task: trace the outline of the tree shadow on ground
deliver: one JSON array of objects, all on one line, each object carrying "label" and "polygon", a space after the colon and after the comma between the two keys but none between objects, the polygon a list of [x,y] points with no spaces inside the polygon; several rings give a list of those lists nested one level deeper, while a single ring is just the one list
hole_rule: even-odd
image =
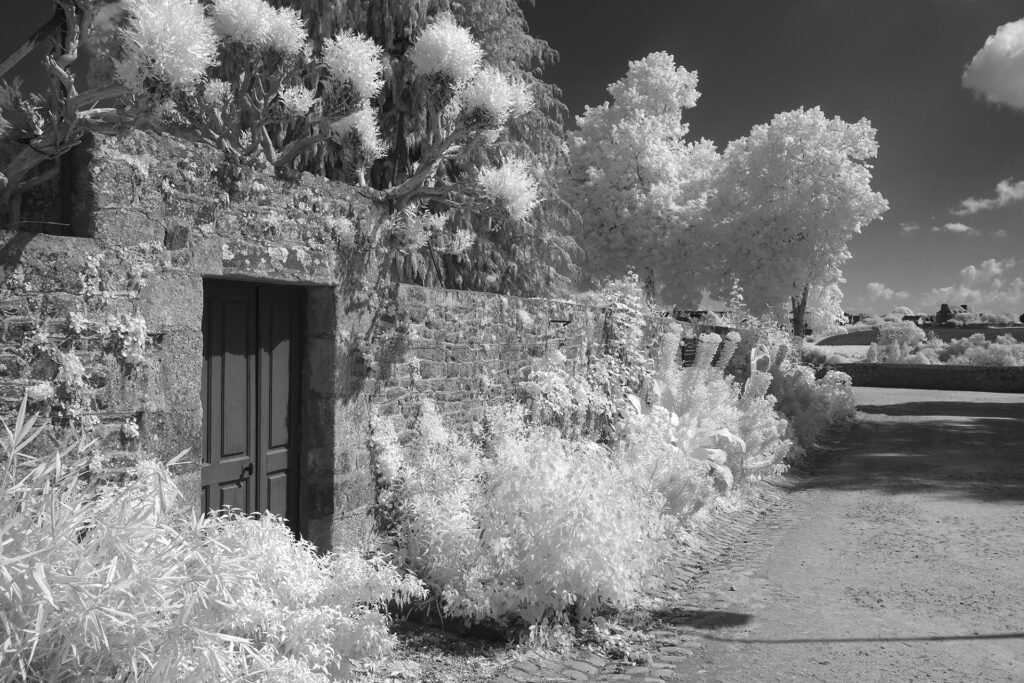
[{"label": "tree shadow on ground", "polygon": [[865,405],[860,407],[862,415],[840,444],[830,449],[817,472],[796,487],[803,489],[879,490],[889,494],[926,493],[991,502],[1022,501],[1024,495],[1024,403],[919,402],[887,405]]},{"label": "tree shadow on ground", "polygon": [[978,634],[960,635],[942,635],[878,637],[824,638],[763,639],[733,638],[710,635],[704,636],[707,640],[736,643],[753,644],[800,644],[823,643],[861,643],[884,642],[904,642],[986,640],[1024,639],[1024,632],[1009,633]]},{"label": "tree shadow on ground", "polygon": [[731,628],[745,625],[752,620],[752,615],[743,613],[715,610],[709,610],[682,608],[670,608],[652,611],[652,616],[676,625],[681,625],[702,630],[713,630],[723,628]]},{"label": "tree shadow on ground", "polygon": [[895,416],[944,416],[998,418],[1024,420],[1024,402],[994,402],[986,403],[943,401],[917,402],[857,406],[861,413]]}]

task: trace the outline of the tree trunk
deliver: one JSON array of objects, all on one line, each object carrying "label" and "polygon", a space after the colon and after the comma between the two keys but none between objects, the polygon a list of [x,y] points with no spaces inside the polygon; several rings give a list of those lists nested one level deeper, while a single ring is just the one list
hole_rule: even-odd
[{"label": "tree trunk", "polygon": [[791,297],[792,315],[793,333],[798,336],[804,336],[805,325],[804,323],[809,292],[809,282],[802,288],[802,294],[798,297]]}]

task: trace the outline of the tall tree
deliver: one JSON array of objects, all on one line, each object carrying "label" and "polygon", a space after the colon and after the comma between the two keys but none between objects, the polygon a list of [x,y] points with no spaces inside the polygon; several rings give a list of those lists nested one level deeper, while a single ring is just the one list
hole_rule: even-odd
[{"label": "tall tree", "polygon": [[734,279],[743,287],[747,305],[756,314],[772,309],[780,313],[789,303],[794,332],[802,332],[809,299],[815,291],[828,295],[821,299],[834,309],[836,292],[842,280],[841,266],[851,257],[847,242],[888,209],[887,201],[871,188],[871,167],[868,161],[876,156],[878,148],[873,127],[866,119],[850,124],[837,118],[828,119],[819,108],[801,109],[776,115],[769,124],[756,125],[748,136],[730,143],[724,153],[708,215],[715,236],[717,276],[709,281],[713,294],[725,296]]},{"label": "tall tree", "polygon": [[578,209],[582,220],[576,236],[586,254],[585,267],[593,277],[618,276],[631,266],[663,291],[664,297],[678,303],[696,303],[699,299],[706,238],[700,223],[720,158],[711,141],[687,142],[689,127],[682,119],[684,110],[695,106],[698,98],[697,74],[675,64],[673,56],[659,51],[630,64],[625,77],[607,87],[613,101],[589,108],[576,120],[580,130],[569,136],[571,173],[565,180],[564,196]]}]

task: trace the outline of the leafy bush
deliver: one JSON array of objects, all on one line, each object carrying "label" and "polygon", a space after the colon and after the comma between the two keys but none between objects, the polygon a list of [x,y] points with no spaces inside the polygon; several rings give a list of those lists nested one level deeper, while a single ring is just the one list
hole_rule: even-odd
[{"label": "leafy bush", "polygon": [[932,363],[944,363],[952,365],[1002,366],[1024,366],[1024,344],[1009,334],[1000,335],[993,341],[989,341],[982,332],[943,343],[937,339],[930,340],[918,353]]},{"label": "leafy bush", "polygon": [[781,470],[783,459],[793,446],[787,422],[774,410],[775,398],[766,394],[772,376],[753,367],[750,376],[742,385],[724,371],[740,343],[740,334],[730,332],[715,360],[721,338],[716,334],[701,335],[694,367],[682,368],[678,362],[679,331],[664,335],[657,371],[654,377],[654,403],[648,407],[637,402],[635,414],[626,419],[613,453],[618,460],[637,474],[637,481],[655,491],[665,502],[665,511],[681,522],[706,505],[716,493],[725,493],[737,482]]},{"label": "leafy bush", "polygon": [[377,422],[373,441],[381,487],[379,505],[394,540],[396,561],[417,573],[432,590],[443,613],[472,621],[533,624],[562,617],[570,608],[585,616],[598,606],[625,607],[637,596],[660,551],[658,542],[664,535],[664,525],[658,514],[603,448],[592,442],[566,440],[555,429],[527,426],[519,407],[492,412],[484,429],[487,435],[482,444],[448,431],[431,403],[425,400],[413,433],[404,444],[390,422]]},{"label": "leafy bush", "polygon": [[[899,356],[897,362],[913,364],[937,364],[991,366],[1024,366],[1024,344],[1010,334],[1000,335],[993,341],[988,340],[984,334],[979,333],[945,342],[938,338],[933,337],[919,344],[914,352]],[[885,361],[891,358],[890,354],[879,353],[877,347],[873,347],[875,353],[869,356],[868,361]]]},{"label": "leafy bush", "polygon": [[846,373],[830,370],[820,379],[816,379],[812,368],[786,360],[773,366],[770,391],[777,399],[777,409],[788,418],[796,441],[802,448],[811,448],[825,429],[852,416],[856,410],[856,402],[852,392],[852,379]]},{"label": "leafy bush", "polygon": [[403,602],[422,596],[422,585],[375,558],[367,560],[354,551],[341,551],[321,557],[308,542],[296,541],[280,519],[268,514],[257,520],[226,512],[198,518],[184,505],[166,467],[154,461],[139,461],[122,484],[105,483],[90,470],[90,444],[82,443],[58,450],[51,459],[27,456],[26,449],[41,433],[23,407],[0,452],[0,668],[26,680],[117,680],[147,678],[155,680],[324,680],[347,673],[353,659],[382,655],[393,645],[386,616],[379,610],[387,600]]},{"label": "leafy bush", "polygon": [[909,321],[883,323],[879,328],[878,342],[870,346],[869,355],[873,362],[881,362],[900,363],[907,362],[908,357],[917,350],[926,337],[924,331],[914,323]]}]

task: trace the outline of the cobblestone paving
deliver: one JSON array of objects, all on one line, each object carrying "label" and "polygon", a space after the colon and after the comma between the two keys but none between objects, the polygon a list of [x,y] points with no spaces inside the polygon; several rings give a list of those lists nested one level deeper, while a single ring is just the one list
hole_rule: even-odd
[{"label": "cobblestone paving", "polygon": [[645,633],[648,661],[637,664],[606,658],[586,649],[578,648],[568,652],[535,652],[512,664],[493,679],[499,683],[523,682],[604,681],[650,683],[699,679],[697,654],[704,634],[716,628],[741,626],[748,618],[747,614],[766,604],[763,581],[756,578],[761,562],[789,519],[785,505],[786,493],[795,486],[795,479],[785,477],[754,484],[747,494],[747,504],[736,511],[713,519],[700,533],[701,546],[696,549],[679,547],[662,564],[661,586],[651,592],[643,609],[623,615],[621,622]]}]

